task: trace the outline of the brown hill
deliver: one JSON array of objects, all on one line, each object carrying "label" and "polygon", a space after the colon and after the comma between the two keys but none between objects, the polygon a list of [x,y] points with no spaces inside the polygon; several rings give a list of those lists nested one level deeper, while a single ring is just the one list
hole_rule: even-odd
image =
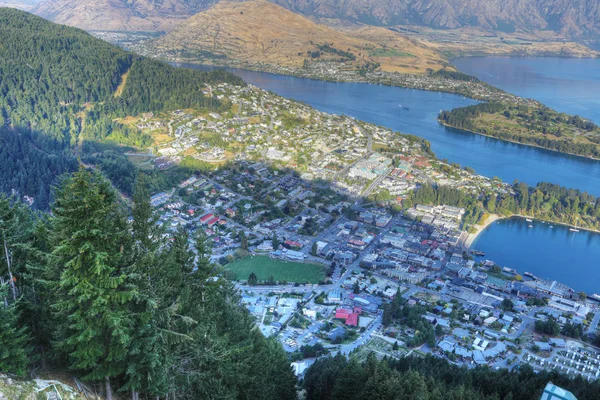
[{"label": "brown hill", "polygon": [[190,18],[165,36],[156,40],[154,46],[158,51],[195,59],[225,59],[250,62],[261,62],[285,66],[301,66],[305,62],[340,62],[352,68],[379,63],[384,70],[401,72],[424,73],[427,68],[439,69],[445,61],[442,56],[423,45],[384,28],[366,27],[359,30],[342,32],[316,23],[300,15],[291,12],[282,7],[262,0],[239,3],[235,2],[222,2],[213,7]]},{"label": "brown hill", "polygon": [[[549,32],[568,39],[591,42],[600,42],[600,0],[393,0],[271,0],[287,9],[317,21],[331,23],[336,20],[346,25],[350,22],[380,26],[413,26],[439,29],[476,28],[501,35],[510,33],[531,34],[542,37]],[[50,20],[90,30],[169,31],[184,19],[209,8],[221,0],[43,0],[32,12]],[[40,0],[0,0],[4,2],[27,3]]]}]

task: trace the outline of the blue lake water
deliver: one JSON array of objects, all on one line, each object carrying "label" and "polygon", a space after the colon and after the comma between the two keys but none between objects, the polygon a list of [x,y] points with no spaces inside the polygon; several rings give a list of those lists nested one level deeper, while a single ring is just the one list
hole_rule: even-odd
[{"label": "blue lake water", "polygon": [[600,234],[585,231],[575,232],[570,232],[567,227],[556,225],[550,229],[550,224],[537,221],[532,221],[533,228],[528,228],[530,224],[522,218],[510,218],[493,223],[477,237],[472,247],[486,252],[485,259],[494,260],[498,265],[513,268],[522,273],[528,271],[541,278],[557,280],[568,285],[577,291],[585,291],[589,293],[600,293]]},{"label": "blue lake water", "polygon": [[475,76],[484,81],[504,90],[524,97],[536,99],[546,105],[559,111],[581,116],[589,119],[600,125],[600,59],[587,59],[544,57],[467,57],[451,60],[462,72]]},{"label": "blue lake water", "polygon": [[[510,183],[516,179],[534,185],[538,182],[545,181],[587,191],[600,196],[600,162],[502,141],[467,133],[457,132],[439,125],[436,119],[439,110],[475,104],[473,100],[450,94],[357,83],[334,83],[252,71],[231,70],[248,82],[285,97],[304,102],[324,112],[343,114],[403,132],[417,135],[430,141],[433,150],[439,158],[474,168],[479,173],[490,177],[497,176]],[[557,226],[550,230],[546,224],[534,223],[534,228],[528,228],[524,221],[508,220],[493,224],[477,238],[473,247],[486,252],[487,258],[520,271],[528,271],[538,276],[559,280],[577,289],[600,294],[600,235],[586,232],[570,233],[567,228]],[[600,111],[587,104],[584,97],[566,87],[563,91],[565,95],[557,99],[560,104],[578,104],[596,112]],[[591,82],[600,70],[600,60],[594,60],[576,75],[571,71],[572,79],[582,76],[590,76]],[[538,80],[539,86],[552,85],[552,79],[565,79],[560,77],[552,78],[552,73],[560,72],[557,66],[545,74],[546,80]],[[542,98],[536,98],[562,111],[579,114],[594,119],[593,115],[557,107]],[[505,90],[534,98],[535,86],[527,93],[504,86]],[[551,88],[541,87],[539,91],[552,100],[555,95]],[[521,59],[502,59],[504,63],[514,60],[517,66],[526,61]],[[479,65],[480,59],[473,58],[474,66]],[[510,82],[509,75],[503,75],[504,81]],[[518,90],[523,83],[513,83]],[[465,72],[478,75],[474,69]],[[400,105],[408,107],[409,111],[403,111]],[[500,82],[492,82],[501,87]]]},{"label": "blue lake water", "polygon": [[[475,104],[474,100],[451,94],[360,83],[334,83],[267,73],[231,69],[247,82],[285,97],[304,102],[324,112],[343,114],[405,133],[415,134],[430,141],[432,149],[439,158],[474,168],[477,173],[490,177],[496,176],[508,182],[518,180],[534,185],[541,181],[550,182],[600,195],[600,162],[531,147],[509,143],[469,133],[453,131],[438,124],[437,117],[439,111]],[[410,109],[405,111],[400,105]],[[193,68],[206,68],[189,65]]]}]

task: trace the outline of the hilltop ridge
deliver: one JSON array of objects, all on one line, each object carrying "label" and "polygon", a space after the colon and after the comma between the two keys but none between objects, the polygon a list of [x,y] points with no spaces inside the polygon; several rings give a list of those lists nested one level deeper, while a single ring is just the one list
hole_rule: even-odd
[{"label": "hilltop ridge", "polygon": [[[329,24],[338,22],[343,26],[354,23],[388,27],[403,26],[410,30],[421,27],[432,28],[439,31],[476,28],[481,35],[501,36],[513,33],[520,37],[534,36],[542,40],[548,39],[600,43],[600,5],[598,0],[410,0],[399,2],[391,2],[383,0],[351,0],[340,2],[333,0],[273,0],[273,2],[313,20],[325,22]],[[166,0],[158,2],[149,0],[139,0],[132,2],[125,0],[44,0],[32,11],[45,18],[89,30],[159,31],[170,31],[186,18],[208,9],[220,0]]]},{"label": "hilltop ridge", "polygon": [[283,66],[299,67],[307,63],[336,62],[350,69],[363,68],[380,68],[385,71],[396,72],[424,73],[429,68],[436,70],[448,65],[442,56],[425,45],[384,28],[366,27],[356,31],[342,32],[317,23],[270,2],[259,0],[239,3],[233,2],[222,2],[208,10],[194,15],[171,32],[155,41],[152,46],[159,52],[182,58],[223,63],[227,61],[260,62]]}]

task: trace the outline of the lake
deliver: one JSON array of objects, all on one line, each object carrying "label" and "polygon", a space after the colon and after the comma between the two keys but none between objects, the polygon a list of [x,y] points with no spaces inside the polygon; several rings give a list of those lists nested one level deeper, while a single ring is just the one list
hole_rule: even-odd
[{"label": "lake", "polygon": [[562,112],[581,116],[600,124],[600,59],[586,59],[547,57],[465,57],[452,60],[453,64],[463,72],[477,77],[481,80],[514,94],[537,100],[550,107]]},{"label": "lake", "polygon": [[529,272],[541,278],[557,280],[570,286],[576,291],[585,291],[589,293],[600,293],[600,234],[585,231],[575,232],[570,232],[568,227],[553,225],[552,229],[549,223],[544,223],[534,220],[531,224],[520,218],[515,217],[494,222],[475,239],[472,248],[484,251],[487,255],[483,258],[492,260],[502,267],[514,268],[520,273]]},{"label": "lake", "polygon": [[[474,100],[451,94],[360,83],[335,83],[267,73],[235,69],[229,69],[247,82],[285,97],[304,102],[319,110],[330,113],[343,114],[372,123],[388,127],[400,132],[414,134],[430,141],[432,149],[439,158],[474,168],[477,173],[490,177],[496,176],[508,182],[518,180],[534,185],[541,181],[550,182],[587,191],[600,196],[600,162],[527,146],[520,145],[446,128],[437,123],[438,111],[475,104]],[[180,64],[179,66],[202,69],[207,67]]]},{"label": "lake", "polygon": [[[507,142],[445,128],[437,123],[437,115],[440,110],[476,104],[473,100],[450,94],[359,83],[333,83],[281,75],[232,69],[247,82],[282,96],[304,102],[324,112],[343,114],[403,132],[417,135],[430,141],[433,150],[439,158],[474,168],[479,173],[490,177],[497,176],[508,182],[519,180],[534,185],[538,182],[545,181],[588,191],[600,196],[600,162]],[[473,248],[486,252],[486,257],[502,265],[517,269],[521,272],[528,271],[538,276],[559,280],[578,290],[600,292],[600,235],[586,232],[570,233],[567,228],[556,226],[553,230],[540,223],[534,223],[534,228],[528,228],[526,223],[515,220],[508,220],[493,224],[477,238]],[[588,69],[581,72],[582,76],[594,76],[600,69],[600,64],[583,63]],[[571,98],[560,97],[565,104],[576,103],[577,93],[569,91]],[[503,63],[512,60],[519,66],[524,59],[502,59]],[[551,76],[548,81],[538,81],[540,85],[550,84]],[[551,89],[541,88],[539,93],[545,93]],[[528,94],[514,90],[517,94],[533,96]],[[472,59],[476,66],[480,59]],[[410,108],[405,112],[400,105]],[[198,66],[189,67],[204,69]]]}]

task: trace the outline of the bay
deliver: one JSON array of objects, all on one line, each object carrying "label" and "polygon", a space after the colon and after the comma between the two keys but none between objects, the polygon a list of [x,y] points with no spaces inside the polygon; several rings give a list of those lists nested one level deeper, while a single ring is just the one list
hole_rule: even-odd
[{"label": "bay", "polygon": [[497,221],[486,228],[475,240],[472,247],[485,252],[485,259],[493,260],[498,265],[515,269],[520,273],[530,272],[536,276],[544,279],[557,280],[571,287],[576,291],[584,291],[588,293],[600,293],[600,238],[600,234],[586,231],[571,232],[568,227],[550,224],[534,220],[531,225],[522,218],[515,217]]}]

